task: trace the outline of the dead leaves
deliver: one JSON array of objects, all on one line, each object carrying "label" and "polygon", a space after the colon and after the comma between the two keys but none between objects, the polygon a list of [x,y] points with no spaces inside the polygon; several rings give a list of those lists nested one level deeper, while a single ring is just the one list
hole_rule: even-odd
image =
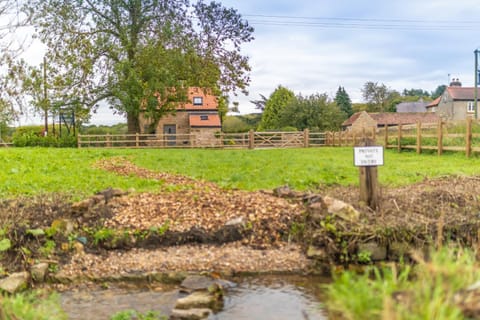
[{"label": "dead leaves", "polygon": [[117,228],[149,229],[169,223],[169,231],[186,232],[195,228],[200,228],[213,233],[221,229],[230,221],[241,218],[245,223],[245,228],[249,230],[250,237],[243,242],[260,247],[266,247],[276,243],[289,231],[291,223],[301,217],[304,208],[299,204],[261,192],[247,192],[235,190],[225,190],[210,182],[199,181],[186,177],[172,174],[155,172],[137,167],[125,159],[104,159],[96,166],[124,175],[136,175],[143,178],[163,180],[165,184],[184,187],[158,193],[144,193],[116,199],[112,204],[113,216],[104,222],[106,227]]}]

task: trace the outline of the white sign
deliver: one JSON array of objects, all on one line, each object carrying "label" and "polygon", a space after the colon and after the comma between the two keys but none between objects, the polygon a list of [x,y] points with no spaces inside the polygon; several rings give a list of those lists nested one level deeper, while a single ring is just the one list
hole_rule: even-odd
[{"label": "white sign", "polygon": [[354,147],[354,166],[380,166],[384,165],[384,154],[382,146],[368,146],[364,147]]}]

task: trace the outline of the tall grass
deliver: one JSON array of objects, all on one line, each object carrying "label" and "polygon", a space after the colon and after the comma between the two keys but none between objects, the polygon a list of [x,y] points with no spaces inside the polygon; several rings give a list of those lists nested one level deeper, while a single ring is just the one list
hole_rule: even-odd
[{"label": "tall grass", "polygon": [[461,289],[465,289],[480,279],[480,268],[476,261],[474,252],[466,249],[450,248],[443,248],[430,254],[430,260],[425,260],[417,254],[417,263],[416,267],[404,266],[398,271],[395,265],[380,268],[372,267],[364,273],[359,274],[348,271],[334,277],[334,281],[327,288],[327,309],[332,316],[339,316],[343,319],[387,320],[422,319],[451,320],[464,319],[461,309],[455,303],[454,295]]}]

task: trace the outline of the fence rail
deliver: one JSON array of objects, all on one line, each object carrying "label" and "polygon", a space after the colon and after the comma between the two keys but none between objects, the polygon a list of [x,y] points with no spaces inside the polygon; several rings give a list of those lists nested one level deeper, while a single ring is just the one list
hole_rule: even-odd
[{"label": "fence rail", "polygon": [[276,148],[289,148],[314,147],[325,146],[327,142],[326,133],[312,132],[305,130],[301,132],[257,132],[251,131],[244,133],[219,133],[214,136],[205,136],[201,134],[117,134],[95,135],[86,135],[78,134],[77,143],[79,148],[87,148],[91,147],[104,148],[228,148],[232,149]]},{"label": "fence rail", "polygon": [[327,145],[336,146],[343,146],[356,145],[359,139],[367,136],[374,140],[377,145],[382,145],[386,148],[395,149],[399,151],[406,149],[413,149],[419,154],[425,150],[436,151],[439,156],[445,151],[465,152],[466,156],[470,157],[473,152],[480,152],[480,121],[469,119],[462,121],[449,122],[441,121],[433,123],[424,124],[420,122],[412,125],[402,125],[387,127],[371,130],[371,132],[364,131],[360,133],[348,132],[337,132],[327,133],[328,138]]},{"label": "fence rail", "polygon": [[440,155],[445,151],[465,152],[468,158],[473,152],[480,152],[480,120],[467,119],[466,121],[448,122],[441,121],[434,123],[424,124],[420,122],[412,125],[402,125],[380,128],[374,128],[360,132],[345,131],[337,132],[311,132],[307,129],[300,132],[256,132],[252,131],[241,133],[218,133],[213,136],[204,136],[200,134],[134,134],[78,135],[78,148],[90,147],[113,148],[220,148],[229,149],[282,148],[301,148],[331,146],[355,146],[366,137],[387,148],[394,149],[401,151],[405,149],[412,149],[419,153],[425,150],[435,151]]}]

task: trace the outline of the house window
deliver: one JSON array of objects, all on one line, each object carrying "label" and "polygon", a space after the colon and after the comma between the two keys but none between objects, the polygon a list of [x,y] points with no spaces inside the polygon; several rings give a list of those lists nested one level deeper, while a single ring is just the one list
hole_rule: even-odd
[{"label": "house window", "polygon": [[202,106],[203,104],[203,97],[193,97],[193,105],[196,106]]},{"label": "house window", "polygon": [[201,115],[200,118],[200,120],[204,121],[208,120],[208,115]]},{"label": "house window", "polygon": [[468,102],[467,107],[467,112],[471,113],[475,112],[475,106],[473,101],[469,101],[471,102]]}]

